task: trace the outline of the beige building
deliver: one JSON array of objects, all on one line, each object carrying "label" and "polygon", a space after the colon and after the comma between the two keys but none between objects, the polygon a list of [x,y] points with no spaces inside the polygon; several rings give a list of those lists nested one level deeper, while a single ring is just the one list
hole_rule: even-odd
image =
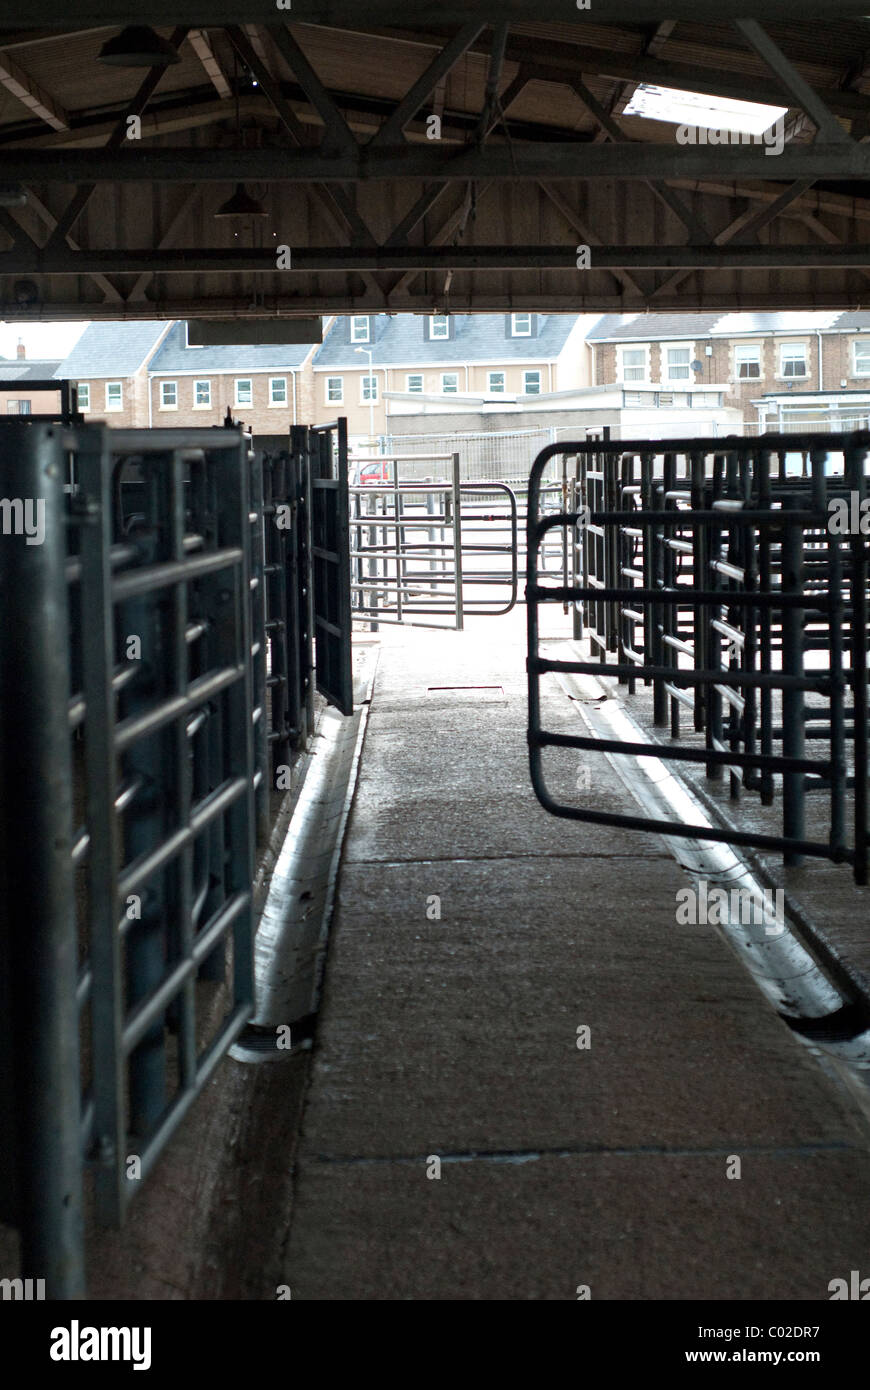
[{"label": "beige building", "polygon": [[57,373],[76,383],[80,411],[88,418],[104,420],[115,427],[209,427],[223,424],[228,408],[232,416],[262,435],[285,435],[294,422],[311,422],[314,409],[311,367],[315,344],[196,347],[188,345],[185,321],[91,323]]},{"label": "beige building", "polygon": [[[588,335],[596,384],[621,386],[627,404],[664,410],[706,408],[718,392],[724,405],[738,410],[744,427],[754,432],[761,426],[773,430],[786,415],[807,423],[815,417],[829,419],[831,402],[844,420],[860,413],[860,398],[866,396],[870,380],[870,313],[819,311],[682,315],[678,314],[605,315]],[[801,399],[803,410],[789,409]],[[818,397],[815,410],[811,409],[813,396]]]},{"label": "beige building", "polygon": [[448,410],[475,411],[487,402],[494,408],[539,408],[555,395],[590,384],[591,360],[583,338],[583,328],[595,322],[594,316],[510,313],[465,315],[358,315],[333,319],[313,359],[315,418],[320,422],[345,414],[352,443],[360,446],[390,434],[394,416]]}]

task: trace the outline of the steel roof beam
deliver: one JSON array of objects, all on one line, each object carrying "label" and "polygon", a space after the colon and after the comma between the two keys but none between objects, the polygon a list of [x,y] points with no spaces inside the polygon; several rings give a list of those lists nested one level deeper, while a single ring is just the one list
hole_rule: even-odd
[{"label": "steel roof beam", "polygon": [[[658,22],[663,19],[686,20],[698,23],[757,17],[766,21],[818,21],[819,0],[593,0],[590,10],[578,10],[561,0],[438,0],[437,13],[439,23],[466,23],[472,17],[484,22],[547,22],[593,24]],[[366,21],[374,25],[432,24],[433,12],[432,0],[291,0],[281,6],[293,22],[344,25],[365,14]],[[280,10],[275,0],[148,0],[147,21],[154,26],[182,23],[204,27],[246,22],[267,23]],[[129,24],[131,16],[129,0],[76,0],[76,19],[82,27]],[[70,28],[70,0],[40,0],[37,17],[40,28]],[[25,29],[34,22],[33,0],[4,0],[0,19],[12,29]],[[868,0],[825,0],[825,19],[860,18],[866,14]]]},{"label": "steel roof beam", "polygon": [[[293,251],[291,271],[277,272],[274,248],[178,249],[88,249],[73,253],[24,245],[0,254],[0,274],[39,274],[76,275],[100,273],[219,273],[246,270],[263,273],[355,273],[391,270],[415,274],[429,270],[577,270],[575,245],[533,245],[517,246],[477,246],[340,248],[302,248]],[[590,270],[646,269],[695,269],[870,268],[870,248],[866,244],[802,245],[676,246],[597,246],[592,249]],[[577,271],[579,280],[590,271]]]},{"label": "steel roof beam", "polygon": [[735,26],[751,47],[767,65],[790,99],[790,104],[798,107],[808,115],[818,130],[820,137],[831,143],[848,141],[849,137],[832,113],[814,90],[755,20],[740,19],[735,22]]},{"label": "steel roof beam", "polygon": [[219,149],[182,147],[119,148],[103,151],[72,149],[19,151],[12,145],[3,147],[3,178],[36,183],[105,182],[230,182],[249,181],[294,183],[416,180],[493,179],[509,180],[538,179],[641,181],[667,179],[756,179],[794,182],[800,179],[870,179],[870,147],[855,142],[786,147],[779,155],[769,155],[761,144],[727,145],[594,144],[590,141],[491,143],[482,150],[420,143],[380,148],[364,146],[347,155],[332,157],[312,148]]},{"label": "steel roof beam", "polygon": [[401,100],[395,109],[370,143],[370,147],[382,148],[401,138],[405,127],[415,116],[437,85],[453,68],[480,34],[483,26],[477,22],[464,26],[435,57]]}]

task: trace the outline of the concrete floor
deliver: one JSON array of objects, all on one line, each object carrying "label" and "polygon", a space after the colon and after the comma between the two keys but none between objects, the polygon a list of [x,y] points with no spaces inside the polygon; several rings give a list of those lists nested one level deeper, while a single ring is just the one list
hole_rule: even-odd
[{"label": "concrete floor", "polygon": [[[123,1232],[97,1232],[89,1243],[89,1289],[95,1299],[274,1300],[285,1284],[294,1299],[576,1299],[581,1285],[596,1299],[828,1299],[831,1279],[870,1272],[870,1137],[857,1101],[776,1016],[715,928],[676,925],[675,893],[686,881],[661,839],[553,819],[534,800],[527,769],[524,612],[473,623],[465,634],[385,628],[339,886],[315,1048],[280,1063],[249,1066],[225,1058],[133,1204]],[[605,759],[572,751],[553,760],[548,783],[571,799],[582,767],[588,803],[627,811],[635,805]],[[582,732],[576,705],[553,680],[546,697],[546,725]],[[0,1227],[0,1266],[17,1268],[15,1233]],[[577,1028],[591,1028],[590,1048],[577,1049]],[[426,915],[437,895],[441,918]]]},{"label": "concrete floor", "polygon": [[[385,630],[355,802],[348,827],[321,1012],[296,1156],[292,1217],[282,1277],[296,1299],[576,1299],[581,1285],[596,1299],[828,1299],[828,1282],[866,1264],[870,1238],[870,1159],[867,1124],[853,1099],[776,1016],[714,928],[675,925],[675,893],[687,881],[660,839],[553,819],[535,801],[528,778],[522,615],[457,633]],[[588,767],[590,803],[627,811],[635,806],[604,759],[572,753]],[[546,697],[546,724],[580,731],[574,705],[553,682]],[[563,758],[550,783],[567,787],[577,770]],[[577,1028],[591,1028],[591,1047],[578,1049]]]}]

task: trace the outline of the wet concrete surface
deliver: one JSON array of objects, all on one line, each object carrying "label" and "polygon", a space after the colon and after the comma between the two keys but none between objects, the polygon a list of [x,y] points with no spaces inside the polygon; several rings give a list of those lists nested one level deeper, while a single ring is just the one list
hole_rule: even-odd
[{"label": "wet concrete surface", "polygon": [[[593,1298],[827,1299],[829,1281],[865,1261],[870,1235],[870,1158],[867,1124],[853,1097],[781,1021],[713,927],[676,925],[675,894],[687,881],[660,838],[553,819],[536,803],[526,772],[524,646],[519,623],[490,622],[464,634],[385,633],[356,796],[347,833],[321,1011],[297,1155],[292,1215],[283,1278],[297,1299],[574,1299],[578,1284],[589,1284]],[[603,757],[574,752],[551,770],[551,787],[564,791],[585,765],[584,803],[611,811],[636,807]],[[553,681],[546,694],[548,726],[581,729],[574,703]],[[430,691],[446,683],[503,687],[501,693]]]},{"label": "wet concrete surface", "polygon": [[[125,1231],[100,1233],[89,1244],[90,1296],[120,1299],[274,1300],[281,1284],[298,1300],[573,1300],[585,1284],[595,1299],[827,1299],[829,1281],[865,1264],[870,1243],[870,1157],[867,1125],[852,1095],[782,1023],[714,928],[676,925],[675,894],[687,881],[660,838],[554,819],[536,803],[527,775],[523,614],[476,625],[464,634],[385,630],[354,805],[349,822],[314,1052],[260,1067],[224,1060],[133,1204]],[[637,809],[604,757],[573,752],[551,760],[548,784],[567,797],[604,809]],[[576,703],[553,680],[544,694],[546,726],[582,732]],[[4,1268],[14,1265],[14,1237],[0,1229]],[[447,684],[500,690],[431,690]]]}]

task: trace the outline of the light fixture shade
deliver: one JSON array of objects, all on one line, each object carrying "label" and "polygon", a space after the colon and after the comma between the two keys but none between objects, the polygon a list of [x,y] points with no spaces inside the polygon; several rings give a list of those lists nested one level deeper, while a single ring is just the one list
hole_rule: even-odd
[{"label": "light fixture shade", "polygon": [[261,203],[249,195],[243,183],[238,183],[233,195],[213,215],[220,218],[243,217],[260,217],[268,215]]},{"label": "light fixture shade", "polygon": [[129,26],[103,45],[98,56],[99,62],[124,67],[147,67],[166,66],[180,62],[179,54],[169,41],[161,37],[149,26]]}]

